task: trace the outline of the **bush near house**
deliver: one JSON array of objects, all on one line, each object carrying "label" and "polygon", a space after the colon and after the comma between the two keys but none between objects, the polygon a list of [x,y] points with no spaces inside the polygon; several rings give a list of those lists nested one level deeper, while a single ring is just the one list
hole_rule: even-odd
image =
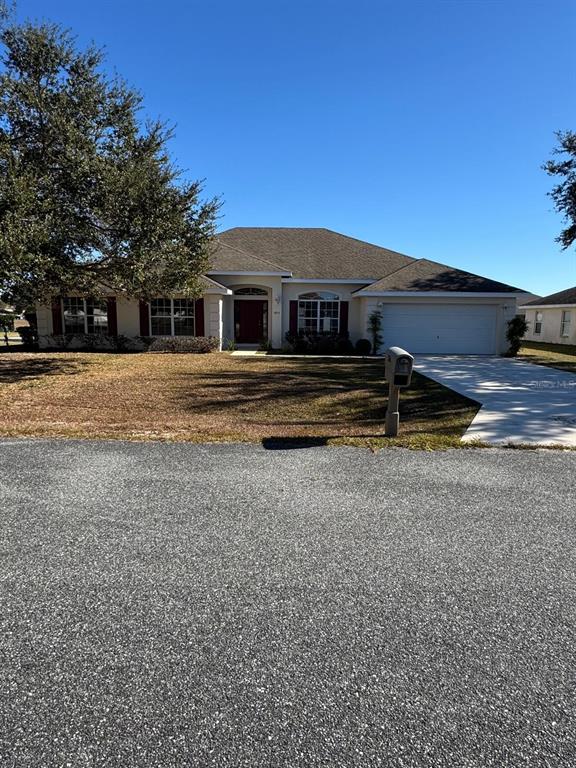
[{"label": "bush near house", "polygon": [[0,312],[0,331],[4,332],[5,331],[14,331],[14,322],[15,316],[12,314],[4,314]]},{"label": "bush near house", "polygon": [[357,354],[364,356],[370,355],[372,347],[370,340],[362,338],[357,341],[355,345],[355,350]]},{"label": "bush near house", "polygon": [[148,348],[148,352],[192,353],[203,354],[217,351],[219,348],[219,340],[215,337],[208,337],[201,336],[197,337],[165,337],[155,338]]},{"label": "bush near house", "polygon": [[148,349],[153,340],[146,337],[137,337],[131,338],[121,335],[115,336],[99,334],[89,334],[80,333],[76,334],[45,335],[41,337],[43,349],[59,350],[82,351],[115,352],[142,352]]},{"label": "bush near house", "polygon": [[38,345],[38,338],[37,329],[33,326],[23,326],[16,329],[21,339],[23,346],[27,349],[36,349]]},{"label": "bush near house", "polygon": [[65,334],[61,335],[42,336],[43,348],[59,350],[108,352],[161,352],[184,353],[205,353],[217,351],[219,347],[219,340],[214,337],[149,337],[145,336],[129,337],[121,335],[115,336],[99,334]]},{"label": "bush near house", "polygon": [[520,316],[515,316],[510,322],[509,320],[506,335],[507,340],[509,343],[509,347],[504,356],[509,357],[516,357],[521,347],[523,338],[527,330],[528,326],[524,317]]},{"label": "bush near house", "polygon": [[354,355],[354,347],[349,338],[348,333],[340,334],[321,334],[307,333],[301,331],[296,334],[288,332],[285,337],[290,352],[297,354],[332,355]]}]

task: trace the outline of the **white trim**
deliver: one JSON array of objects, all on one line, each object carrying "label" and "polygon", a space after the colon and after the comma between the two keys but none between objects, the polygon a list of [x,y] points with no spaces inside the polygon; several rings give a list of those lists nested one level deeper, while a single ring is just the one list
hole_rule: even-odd
[{"label": "white trim", "polygon": [[208,288],[204,290],[202,295],[208,294],[213,295],[232,295],[232,291],[230,289],[226,289],[222,288],[223,289],[213,288]]},{"label": "white trim", "polygon": [[328,284],[353,284],[366,285],[374,282],[379,278],[328,278],[324,279],[312,278],[283,278],[282,283]]},{"label": "white trim", "polygon": [[535,309],[541,310],[542,309],[565,309],[563,308],[572,309],[576,309],[576,303],[569,304],[539,304],[541,305],[533,304],[519,305],[518,309],[524,309],[528,310]]},{"label": "white trim", "polygon": [[447,299],[454,298],[500,298],[505,299],[516,298],[516,293],[492,292],[477,292],[467,291],[463,292],[457,291],[357,291],[352,294],[352,298],[373,297],[412,297],[417,298],[438,297]]},{"label": "white trim", "polygon": [[[342,301],[338,295],[336,299],[313,299],[301,298],[302,294],[297,299],[297,330],[299,334],[302,331],[306,332],[306,327],[301,327],[300,322],[300,303],[313,303],[317,305],[316,326],[316,333],[321,334],[325,332],[320,327],[321,319],[320,314],[320,305],[329,303],[333,304],[337,304],[337,328],[336,333],[340,333],[340,327],[341,307]],[[329,321],[335,318],[328,317]],[[332,331],[328,331],[328,333],[332,333]]]},{"label": "white trim", "polygon": [[[85,296],[71,295],[59,297],[60,307],[60,311],[62,326],[62,335],[69,335],[66,331],[66,318],[64,305],[65,299],[81,299],[83,303],[84,334],[89,336],[88,325],[88,300]],[[96,335],[101,335],[105,336],[109,335],[108,301],[108,297],[105,297],[100,300],[106,304],[106,334],[99,334],[96,331]],[[96,316],[92,313],[93,318]],[[116,296],[112,298],[116,300]]]},{"label": "white trim", "polygon": [[289,276],[292,274],[288,272],[278,271],[244,271],[238,270],[230,271],[214,270],[206,273],[206,275],[218,275],[235,276],[233,275],[242,276]]},{"label": "white trim", "polygon": [[[180,338],[180,335],[176,336],[174,332],[175,325],[174,304],[174,297],[163,297],[154,297],[148,301],[149,327],[150,337],[159,338]],[[152,320],[151,305],[153,300],[170,300],[170,306],[171,334],[156,334],[152,333]],[[197,299],[190,299],[186,297],[176,297],[176,300],[185,300],[193,302],[193,316],[187,315],[183,317],[188,318],[192,317],[194,333],[193,335],[188,334],[184,335],[192,338],[196,338],[196,325],[197,321],[196,312],[196,303]],[[156,315],[155,317],[167,318],[167,315]]]}]

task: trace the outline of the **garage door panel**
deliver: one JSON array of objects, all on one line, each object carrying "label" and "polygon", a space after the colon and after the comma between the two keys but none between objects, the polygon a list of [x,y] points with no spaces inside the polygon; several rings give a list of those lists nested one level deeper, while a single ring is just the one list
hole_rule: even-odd
[{"label": "garage door panel", "polygon": [[496,331],[497,307],[493,305],[479,305],[473,306],[450,304],[435,305],[399,304],[389,304],[382,307],[382,318],[384,347],[397,345],[415,353],[462,354],[494,354],[496,350]]}]

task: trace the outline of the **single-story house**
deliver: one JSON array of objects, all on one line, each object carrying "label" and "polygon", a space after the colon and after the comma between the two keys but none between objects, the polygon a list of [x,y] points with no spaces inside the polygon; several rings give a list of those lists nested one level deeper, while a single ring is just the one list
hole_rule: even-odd
[{"label": "single-story house", "polygon": [[128,336],[208,335],[217,337],[225,349],[229,340],[240,346],[267,343],[281,349],[287,332],[348,333],[352,342],[369,337],[368,318],[376,309],[382,317],[383,348],[395,344],[417,353],[497,354],[506,351],[506,326],[516,313],[517,297],[525,293],[511,286],[423,258],[418,259],[323,228],[286,228],[234,227],[217,235],[211,258],[211,267],[204,277],[203,297],[194,301],[181,297],[157,297],[146,303],[117,295],[98,302],[81,296],[56,297],[51,306],[38,307],[38,328],[42,346],[51,346],[54,335],[92,333]]},{"label": "single-story house", "polygon": [[576,345],[576,286],[521,305],[520,309],[525,311],[525,317],[528,327],[524,339],[531,341],[538,341],[547,343]]},{"label": "single-story house", "polygon": [[522,305],[517,306],[517,315],[525,318],[526,310],[526,305],[536,301],[536,300],[544,298],[542,296],[530,293],[525,293],[518,297],[518,302],[522,301]]}]

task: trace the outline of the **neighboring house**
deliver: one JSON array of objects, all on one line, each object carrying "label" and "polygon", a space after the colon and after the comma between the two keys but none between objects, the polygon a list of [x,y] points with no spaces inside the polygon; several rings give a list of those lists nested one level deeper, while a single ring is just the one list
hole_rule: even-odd
[{"label": "neighboring house", "polygon": [[524,338],[530,341],[536,341],[559,344],[576,344],[576,286],[521,305],[520,310],[524,309],[528,329]]},{"label": "neighboring house", "polygon": [[517,307],[517,315],[525,318],[526,310],[526,305],[540,299],[544,297],[534,294],[529,293],[525,293],[518,296],[518,302],[522,301],[522,305]]},{"label": "neighboring house", "polygon": [[517,288],[425,259],[414,258],[325,229],[315,228],[234,228],[217,235],[210,268],[205,277],[203,298],[193,301],[179,297],[159,297],[147,303],[110,295],[105,301],[94,301],[78,296],[56,297],[51,307],[38,307],[39,333],[43,347],[52,345],[52,335],[79,333],[121,334],[126,336],[209,335],[218,337],[225,347],[228,339],[239,345],[256,345],[264,341],[280,349],[288,332],[349,333],[352,341],[368,337],[368,318],[373,311],[381,312],[383,347],[397,344],[417,353],[452,353],[491,354],[504,352],[508,346],[505,337],[507,322],[516,314],[516,297],[526,295]]}]

